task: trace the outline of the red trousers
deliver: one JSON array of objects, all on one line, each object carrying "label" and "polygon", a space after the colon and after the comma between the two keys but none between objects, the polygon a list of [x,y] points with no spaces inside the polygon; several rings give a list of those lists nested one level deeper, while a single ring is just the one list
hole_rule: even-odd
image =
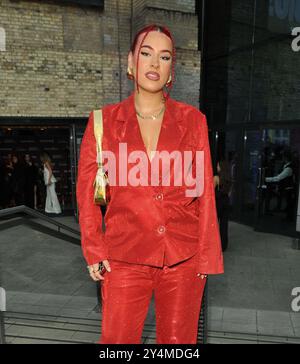
[{"label": "red trousers", "polygon": [[140,344],[143,329],[153,291],[154,295],[156,323],[156,344],[195,344],[197,340],[198,323],[200,312],[202,297],[207,278],[202,279],[197,274],[194,257],[172,266],[157,267],[128,263],[114,260],[110,260],[111,272],[104,273],[105,280],[101,282],[102,308],[102,332],[99,344]]}]

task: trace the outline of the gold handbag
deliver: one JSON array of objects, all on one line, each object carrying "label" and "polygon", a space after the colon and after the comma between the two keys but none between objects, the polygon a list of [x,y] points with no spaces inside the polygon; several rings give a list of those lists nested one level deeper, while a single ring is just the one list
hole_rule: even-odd
[{"label": "gold handbag", "polygon": [[103,122],[102,109],[98,110],[94,110],[94,133],[96,141],[97,157],[98,170],[93,184],[94,190],[94,203],[100,205],[107,205],[109,199],[108,186],[109,188],[108,181],[108,177],[103,169],[102,162],[102,148],[103,126]]}]

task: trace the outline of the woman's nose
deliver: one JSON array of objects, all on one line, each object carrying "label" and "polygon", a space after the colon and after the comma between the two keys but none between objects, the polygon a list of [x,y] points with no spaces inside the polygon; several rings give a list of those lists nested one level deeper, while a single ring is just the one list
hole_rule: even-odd
[{"label": "woman's nose", "polygon": [[155,57],[152,61],[152,66],[156,68],[159,66],[159,61],[157,57]]}]

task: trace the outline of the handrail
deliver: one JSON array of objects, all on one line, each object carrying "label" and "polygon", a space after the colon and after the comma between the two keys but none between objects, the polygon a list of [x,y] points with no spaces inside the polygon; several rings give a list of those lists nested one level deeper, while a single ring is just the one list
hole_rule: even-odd
[{"label": "handrail", "polygon": [[[20,205],[15,207],[7,208],[0,210],[0,219],[3,217],[9,216],[20,213],[24,213],[31,216],[39,218],[57,227],[60,233],[60,229],[63,229],[75,235],[79,235],[80,237],[80,232],[47,216],[24,205]],[[4,316],[0,306],[0,344],[5,344],[5,331]]]},{"label": "handrail", "polygon": [[59,229],[63,229],[72,233],[80,236],[80,231],[76,230],[49,217],[24,205],[20,205],[15,207],[7,208],[0,210],[0,217],[10,216],[14,214],[21,213],[25,213],[28,215],[39,218],[51,224],[56,225]]}]

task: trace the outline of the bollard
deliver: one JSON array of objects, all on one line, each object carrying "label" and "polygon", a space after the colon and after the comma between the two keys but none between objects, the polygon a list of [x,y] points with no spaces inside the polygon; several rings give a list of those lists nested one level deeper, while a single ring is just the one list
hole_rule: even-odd
[{"label": "bollard", "polygon": [[5,333],[4,316],[4,311],[6,311],[6,293],[4,288],[0,287],[0,344],[5,344]]}]

